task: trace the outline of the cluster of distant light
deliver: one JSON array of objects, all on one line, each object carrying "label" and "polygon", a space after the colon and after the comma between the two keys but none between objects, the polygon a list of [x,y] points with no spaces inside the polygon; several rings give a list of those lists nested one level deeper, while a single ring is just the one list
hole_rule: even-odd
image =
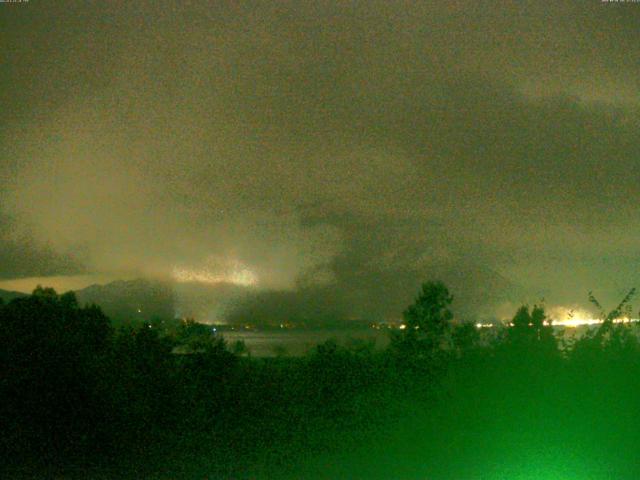
[{"label": "cluster of distant light", "polygon": [[[589,318],[573,318],[558,322],[553,325],[557,325],[569,327],[576,327],[584,325],[595,325],[603,323],[603,320],[599,319]],[[614,318],[613,323],[630,323],[637,322],[640,320],[626,317],[615,319]]]},{"label": "cluster of distant light", "polygon": [[[594,318],[586,318],[573,317],[559,321],[545,321],[543,325],[550,326],[557,326],[571,328],[575,328],[583,326],[597,325],[603,323],[603,320]],[[627,317],[621,317],[623,318],[614,319],[612,323],[632,323],[639,322],[640,319],[636,319]],[[496,325],[492,323],[477,323],[474,325],[478,328],[491,328]],[[509,326],[513,326],[513,324],[509,322],[503,324]]]},{"label": "cluster of distant light", "polygon": [[208,268],[193,269],[174,266],[172,274],[174,280],[178,282],[194,282],[212,284],[229,283],[244,286],[252,286],[257,284],[258,280],[257,275],[247,268],[237,265],[232,266],[234,267],[222,272],[209,270]]}]

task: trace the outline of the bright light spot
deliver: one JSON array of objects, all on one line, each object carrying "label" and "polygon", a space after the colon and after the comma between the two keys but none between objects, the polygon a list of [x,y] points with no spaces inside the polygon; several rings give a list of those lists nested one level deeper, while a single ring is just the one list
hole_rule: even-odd
[{"label": "bright light spot", "polygon": [[[555,307],[551,307],[548,311],[549,317],[553,319],[552,325],[573,328],[586,325],[597,325],[603,322],[601,319],[596,318],[589,312],[579,309],[573,309],[562,306]],[[632,319],[628,317],[623,317],[613,320],[613,323],[622,323],[637,322],[639,319]]]},{"label": "bright light spot", "polygon": [[406,325],[405,324],[401,324],[399,328],[399,329],[403,330],[406,329]]},{"label": "bright light spot", "polygon": [[475,324],[476,328],[493,328],[494,326],[494,324],[490,323],[477,323]]},{"label": "bright light spot", "polygon": [[596,325],[602,322],[599,319],[591,318],[573,317],[567,319],[556,322],[556,325],[567,327],[574,328],[585,325]]}]

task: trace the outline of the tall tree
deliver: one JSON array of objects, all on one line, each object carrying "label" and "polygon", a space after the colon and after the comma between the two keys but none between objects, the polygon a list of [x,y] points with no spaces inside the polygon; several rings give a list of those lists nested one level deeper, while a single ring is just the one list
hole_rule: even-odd
[{"label": "tall tree", "polygon": [[403,312],[404,328],[392,341],[395,348],[401,351],[422,356],[431,356],[447,348],[450,341],[451,322],[453,315],[449,307],[453,301],[453,297],[445,285],[439,281],[431,281],[423,284],[421,290],[413,303]]}]

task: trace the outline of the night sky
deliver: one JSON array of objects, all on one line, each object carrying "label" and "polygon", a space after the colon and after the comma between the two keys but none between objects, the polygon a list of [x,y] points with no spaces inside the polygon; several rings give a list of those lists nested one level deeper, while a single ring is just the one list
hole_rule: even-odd
[{"label": "night sky", "polygon": [[457,311],[492,311],[524,301],[583,306],[591,289],[606,303],[618,300],[640,280],[640,4],[588,1],[516,2],[451,1],[273,2],[38,1],[0,5],[0,288],[24,286],[34,277],[52,277],[48,283],[62,290],[106,279],[146,277],[219,285],[236,284],[268,308],[297,308],[315,298],[314,308],[344,317],[399,316],[422,282],[437,276],[452,286]]}]

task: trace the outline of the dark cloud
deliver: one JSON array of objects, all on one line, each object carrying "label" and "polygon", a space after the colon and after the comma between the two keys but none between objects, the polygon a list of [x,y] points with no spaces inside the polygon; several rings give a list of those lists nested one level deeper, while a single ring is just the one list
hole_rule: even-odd
[{"label": "dark cloud", "polygon": [[0,279],[14,279],[28,277],[43,277],[55,275],[73,275],[85,273],[80,257],[83,252],[67,252],[61,253],[55,250],[47,243],[36,239],[22,226],[17,226],[15,220],[5,215],[0,215]]},{"label": "dark cloud", "polygon": [[[276,292],[277,304],[308,305],[308,292],[315,292],[336,310],[352,316],[397,311],[425,277],[449,277],[466,303],[479,306],[494,288],[564,301],[580,301],[591,287],[615,296],[623,285],[637,283],[638,173],[640,112],[638,8],[632,4],[557,2],[499,5],[489,2],[300,2],[264,4],[233,2],[158,5],[152,2],[24,4],[12,9],[2,36],[6,68],[0,71],[2,102],[0,144],[2,210],[32,228],[33,248],[6,243],[2,254],[24,266],[3,262],[2,277],[40,272],[62,274],[74,271],[62,258],[80,250],[79,261],[87,271],[168,276],[177,269],[232,268],[255,273],[259,287]],[[519,301],[520,293],[505,296]]]}]

